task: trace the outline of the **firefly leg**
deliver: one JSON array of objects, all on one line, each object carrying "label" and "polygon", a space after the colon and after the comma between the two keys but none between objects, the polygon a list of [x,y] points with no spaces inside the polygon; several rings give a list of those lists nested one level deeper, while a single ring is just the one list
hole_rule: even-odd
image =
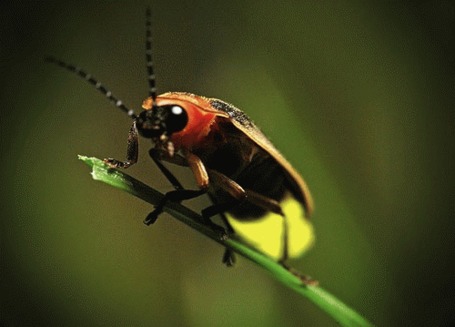
[{"label": "firefly leg", "polygon": [[[163,173],[176,189],[176,190],[166,193],[160,202],[150,214],[146,218],[143,222],[147,225],[154,223],[158,217],[163,211],[165,205],[169,201],[179,202],[197,197],[205,193],[208,185],[208,176],[205,180],[204,178],[207,174],[204,166],[198,157],[189,153],[187,157],[185,158],[179,155],[167,156],[167,152],[159,149],[150,149],[149,154]],[[190,166],[195,174],[196,180],[200,188],[199,190],[186,190],[170,171],[161,163],[161,160],[165,160],[171,163],[183,166]]]},{"label": "firefly leg", "polygon": [[[188,165],[192,170],[196,180],[196,182],[201,189],[208,189],[209,185],[209,176],[204,164],[198,156],[189,152],[188,151],[185,155]],[[220,229],[221,227],[213,223],[210,218],[215,215],[221,212],[221,208],[215,209],[219,205],[215,204],[215,205],[209,207],[202,210],[201,213],[205,223],[215,229]],[[224,217],[223,218],[229,231],[222,231],[225,236],[232,231],[232,227],[228,224]]]},{"label": "firefly leg", "polygon": [[284,262],[280,262],[281,265],[290,272],[301,280],[301,282],[305,284],[305,285],[316,286],[320,283],[319,282],[311,277],[307,275],[302,274],[298,271],[291,267],[285,263]]},{"label": "firefly leg", "polygon": [[111,158],[104,159],[103,161],[112,168],[127,168],[132,165],[136,163],[138,158],[138,134],[135,120],[130,129],[128,134],[127,147],[127,153],[125,161],[121,161]]},{"label": "firefly leg", "polygon": [[247,201],[262,208],[282,216],[283,220],[283,253],[280,262],[284,263],[288,258],[288,227],[287,220],[283,212],[279,203],[275,200],[264,196],[248,189],[244,189],[238,184],[223,174],[216,171],[210,170],[210,176],[213,181],[216,181],[216,185],[218,186],[236,199],[237,201],[216,205],[205,209],[207,214],[214,215],[225,212],[244,201]]},{"label": "firefly leg", "polygon": [[269,211],[273,212],[282,216],[284,216],[280,205],[277,201],[250,190],[248,189],[244,189],[236,182],[223,174],[219,172],[214,170],[210,170],[210,177],[217,186],[218,187],[226,192],[235,199],[238,201],[232,204],[237,204],[242,201],[247,201]]},{"label": "firefly leg", "polygon": [[[207,189],[209,185],[209,175],[203,163],[199,157],[189,152],[185,154],[189,166],[192,170],[198,185],[201,189]],[[231,202],[226,204],[216,204],[210,207],[206,208],[201,212],[203,217],[207,223],[216,229],[220,228],[209,219],[218,213],[225,212],[228,206],[232,206]],[[234,265],[236,260],[234,253],[230,248],[226,248],[221,261],[227,266],[230,267]],[[238,184],[232,181],[233,183],[229,188],[232,192],[228,192],[236,199],[236,203],[239,200],[244,199],[244,191]],[[233,230],[226,218],[222,214],[221,216],[227,229],[227,235],[231,234]],[[210,178],[214,177],[215,178],[216,173],[211,174]]]},{"label": "firefly leg", "polygon": [[189,167],[190,167],[196,180],[197,185],[202,189],[207,189],[209,185],[209,177],[205,166],[201,159],[196,155],[188,151],[188,152],[185,153],[185,157]]},{"label": "firefly leg", "polygon": [[202,216],[206,221],[210,221],[210,218],[216,215],[220,215],[227,230],[228,235],[233,233],[234,231],[226,218],[223,214],[247,199],[245,190],[238,184],[234,181],[230,179],[223,174],[213,170],[209,170],[209,174],[213,184],[222,189],[229,194],[232,198],[232,200],[225,202],[217,203],[202,210]]},{"label": "firefly leg", "polygon": [[177,190],[183,189],[182,185],[174,175],[165,167],[161,161],[162,160],[164,151],[157,149],[153,148],[149,150],[149,154],[150,156],[163,174],[174,187]]},{"label": "firefly leg", "polygon": [[228,235],[233,233],[234,231],[224,215],[222,214],[224,213],[238,204],[238,200],[227,202],[215,204],[203,209],[201,212],[202,217],[205,221],[210,222],[210,218],[211,218],[217,215],[221,214],[221,218],[223,221],[223,223],[226,227],[226,231]]},{"label": "firefly leg", "polygon": [[236,260],[235,253],[229,248],[225,248],[225,251],[222,258],[222,263],[226,265],[227,267],[231,267],[235,265]]},{"label": "firefly leg", "polygon": [[285,216],[282,216],[283,220],[283,251],[282,256],[280,260],[280,263],[284,264],[287,260],[289,256],[288,251],[288,244],[289,240],[288,233],[288,227],[287,220]]},{"label": "firefly leg", "polygon": [[255,192],[248,189],[245,190],[247,198],[247,201],[260,207],[267,210],[282,216],[284,217],[284,214],[279,203],[275,200]]},{"label": "firefly leg", "polygon": [[[238,200],[227,202],[212,205],[203,209],[201,212],[203,218],[205,222],[213,226],[217,229],[221,227],[213,223],[210,218],[217,215],[221,215],[220,216],[226,229],[225,231],[223,228],[223,231],[227,237],[235,232],[229,222],[223,214],[225,212],[237,205],[240,202]],[[233,267],[236,261],[235,254],[231,249],[226,247],[222,259],[222,263],[229,267]]]},{"label": "firefly leg", "polygon": [[[237,201],[233,201],[215,204],[205,208],[201,212],[202,218],[206,224],[210,225],[216,229],[222,229],[223,236],[227,238],[228,237],[235,232],[223,213],[236,206],[240,202],[236,200]],[[212,222],[211,218],[217,215],[220,215],[224,228]]]},{"label": "firefly leg", "polygon": [[168,192],[167,192],[152,212],[148,215],[144,221],[145,224],[148,225],[152,224],[156,221],[158,217],[163,211],[164,207],[168,201],[179,202],[197,197],[207,192],[204,190],[190,190],[180,189]]},{"label": "firefly leg", "polygon": [[[236,206],[240,202],[237,200],[233,201],[215,204],[203,209],[201,212],[203,218],[206,223],[213,226],[216,230],[221,228],[223,233],[224,237],[228,238],[234,231],[231,225],[223,213]],[[226,248],[222,259],[222,263],[229,267],[234,266],[236,260],[234,252],[230,248]],[[220,216],[225,227],[224,228],[212,222],[210,218],[217,215],[221,215]]]}]

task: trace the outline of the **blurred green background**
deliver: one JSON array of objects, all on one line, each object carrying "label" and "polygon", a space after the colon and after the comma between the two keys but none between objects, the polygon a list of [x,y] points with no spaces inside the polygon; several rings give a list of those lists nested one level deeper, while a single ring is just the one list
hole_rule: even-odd
[{"label": "blurred green background", "polygon": [[[334,322],[313,305],[290,292],[257,267],[241,259],[237,267],[229,270],[220,263],[223,248],[164,214],[153,227],[145,227],[141,221],[152,208],[134,197],[91,180],[88,168],[76,159],[77,154],[123,158],[130,121],[91,87],[72,74],[43,62],[43,57],[50,54],[86,68],[127,104],[138,111],[147,91],[144,56],[144,11],[148,4],[153,11],[154,55],[159,92],[184,91],[219,98],[234,104],[249,114],[308,181],[316,202],[314,221],[318,243],[306,256],[292,265],[319,280],[320,284],[379,326],[453,326],[455,322],[455,287],[454,106],[454,43],[455,7],[451,1],[417,1],[411,5],[370,1],[322,2],[231,1],[222,5],[206,1],[163,1],[50,3],[20,1],[0,4],[1,154],[1,324],[7,326],[82,326],[101,325],[124,326],[335,326]],[[148,142],[142,141],[140,161],[128,173],[163,191],[171,190],[147,156]],[[193,200],[191,206],[198,209],[205,204]],[[184,170],[178,176],[189,176]]]}]

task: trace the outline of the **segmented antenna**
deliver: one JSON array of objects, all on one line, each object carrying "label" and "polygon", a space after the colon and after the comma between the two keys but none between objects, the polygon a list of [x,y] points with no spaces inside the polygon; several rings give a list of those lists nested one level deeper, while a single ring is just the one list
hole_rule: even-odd
[{"label": "segmented antenna", "polygon": [[151,12],[150,8],[147,8],[146,13],[146,63],[148,76],[149,90],[149,96],[151,96],[154,104],[157,96],[156,93],[157,92],[156,87],[155,75],[154,73],[152,55],[152,43],[151,20]]},{"label": "segmented antenna", "polygon": [[93,85],[99,91],[106,96],[108,100],[109,100],[117,107],[123,111],[129,116],[134,119],[138,118],[137,117],[134,112],[134,111],[126,107],[123,102],[114,96],[111,91],[106,88],[90,74],[87,73],[80,68],[76,66],[66,63],[60,60],[53,57],[46,57],[45,61],[53,63],[74,73],[78,75]]}]

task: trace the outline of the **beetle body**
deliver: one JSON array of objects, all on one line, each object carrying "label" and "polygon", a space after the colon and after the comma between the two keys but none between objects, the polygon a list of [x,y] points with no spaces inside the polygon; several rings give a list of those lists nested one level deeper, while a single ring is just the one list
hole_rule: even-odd
[{"label": "beetle body", "polygon": [[[247,241],[266,254],[275,258],[281,258],[284,251],[288,251],[286,256],[295,257],[305,251],[313,242],[312,227],[308,220],[313,208],[312,199],[305,182],[289,163],[256,126],[242,111],[232,105],[220,100],[179,92],[170,92],[158,96],[155,101],[150,97],[143,101],[143,107],[146,111],[164,107],[173,108],[177,106],[186,112],[185,125],[180,131],[172,132],[162,143],[164,131],[152,138],[157,148],[163,148],[162,159],[172,161],[173,153],[169,153],[167,143],[172,143],[172,151],[184,158],[190,156],[197,159],[204,168],[192,168],[200,189],[206,189],[214,204],[220,204],[233,202],[232,206],[220,214],[224,215],[234,231]],[[144,127],[138,124],[139,134]]]}]

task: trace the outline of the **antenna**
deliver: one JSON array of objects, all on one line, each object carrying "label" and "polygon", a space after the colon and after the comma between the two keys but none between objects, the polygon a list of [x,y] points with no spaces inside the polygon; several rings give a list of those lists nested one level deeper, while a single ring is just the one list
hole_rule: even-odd
[{"label": "antenna", "polygon": [[151,12],[150,8],[147,8],[146,13],[146,64],[148,76],[149,90],[149,95],[153,100],[153,105],[155,105],[155,101],[157,96],[156,93],[156,83],[154,71],[153,67],[152,52],[152,43],[151,20]]},{"label": "antenna", "polygon": [[99,91],[106,96],[108,100],[112,102],[115,106],[125,112],[129,116],[133,119],[137,118],[133,110],[130,109],[125,106],[122,101],[117,98],[105,87],[96,79],[92,75],[87,73],[80,68],[76,66],[67,63],[53,57],[46,57],[45,61],[55,64],[72,72],[78,75],[83,78],[94,86]]}]

